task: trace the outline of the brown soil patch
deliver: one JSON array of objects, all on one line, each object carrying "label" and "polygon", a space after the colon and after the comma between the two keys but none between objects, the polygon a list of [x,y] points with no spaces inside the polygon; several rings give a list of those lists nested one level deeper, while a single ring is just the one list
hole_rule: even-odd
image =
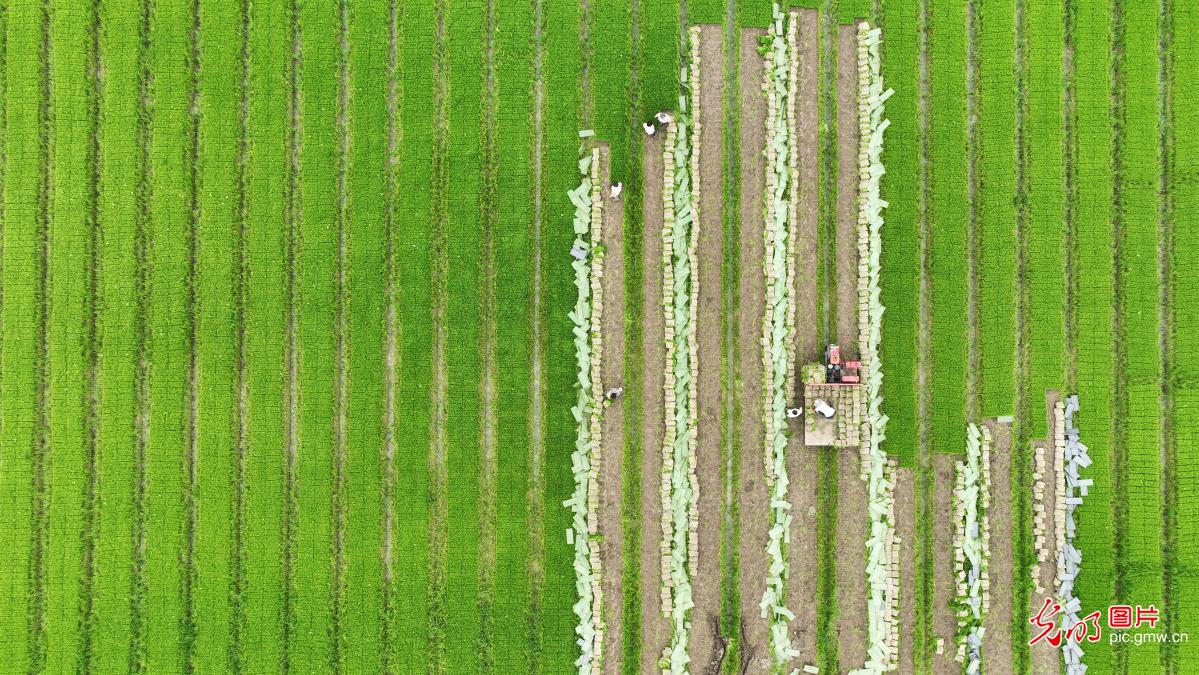
[{"label": "brown soil patch", "polygon": [[857,249],[858,173],[858,155],[859,135],[857,109],[857,30],[855,25],[842,25],[838,27],[837,75],[837,135],[838,149],[836,263],[837,291],[837,337],[843,353],[852,358],[858,357],[858,304],[857,287],[859,258]]},{"label": "brown soil patch", "polygon": [[693,673],[719,673],[728,640],[719,635],[721,608],[721,576],[720,557],[723,493],[723,476],[721,459],[722,381],[721,355],[722,329],[723,201],[723,128],[724,70],[722,25],[703,25],[700,30],[700,172],[693,180],[700,191],[698,254],[697,339],[698,361],[698,437],[697,460],[699,518],[697,576],[692,583],[695,605],[692,611],[691,652]]},{"label": "brown soil patch", "polygon": [[740,528],[739,556],[741,616],[741,671],[762,672],[768,670],[769,662],[767,622],[760,616],[758,604],[764,592],[768,565],[766,550],[769,519],[768,501],[763,466],[762,367],[761,334],[765,300],[762,261],[764,252],[762,210],[765,186],[764,165],[766,105],[761,88],[763,61],[756,51],[759,38],[766,33],[765,29],[747,29],[741,32],[739,89],[740,123],[739,127],[740,175],[739,315],[737,384],[740,404],[740,471],[738,497]]},{"label": "brown soil patch", "polygon": [[655,672],[663,649],[670,641],[670,627],[662,612],[660,595],[661,581],[661,559],[659,551],[662,535],[660,524],[662,516],[660,496],[664,426],[664,405],[662,373],[665,369],[664,327],[662,310],[661,235],[663,224],[662,195],[663,163],[663,135],[657,134],[643,139],[643,252],[644,288],[642,318],[644,371],[646,375],[643,390],[642,467],[642,496],[643,529],[641,541],[642,599],[642,643],[640,672]]},{"label": "brown soil patch", "polygon": [[1016,581],[1013,577],[1013,551],[1011,475],[1011,456],[1012,436],[1010,423],[1000,424],[991,419],[986,424],[992,435],[990,458],[991,476],[991,506],[987,516],[991,532],[989,557],[990,609],[985,618],[985,631],[982,654],[988,675],[1007,675],[1014,672],[1011,630],[1012,622],[1012,589]]},{"label": "brown soil patch", "polygon": [[[599,529],[603,537],[600,547],[605,634],[603,641],[603,673],[620,673],[623,634],[623,567],[622,501],[624,426],[621,399],[617,400],[604,415],[602,422],[602,448],[599,481]],[[602,284],[603,292],[603,310],[601,330],[603,338],[602,388],[624,387],[624,348],[623,200],[610,198],[608,190],[611,183],[609,148],[604,144],[601,148],[601,173],[603,201],[603,225],[601,240],[605,250]]]},{"label": "brown soil patch", "polygon": [[858,449],[853,448],[826,450],[838,453],[838,501],[836,538],[837,616],[839,643],[839,664],[842,669],[860,668],[865,662],[867,657],[868,616],[865,547],[869,524],[867,484],[859,476],[861,462]]},{"label": "brown soil patch", "polygon": [[915,649],[916,559],[915,546],[917,538],[915,520],[915,479],[911,468],[897,468],[895,476],[896,485],[894,489],[896,528],[897,535],[900,540],[900,587],[899,606],[900,636],[898,670],[902,673],[915,673],[914,657]]},{"label": "brown soil patch", "polygon": [[[934,590],[932,607],[934,652],[933,657],[933,672],[937,674],[958,675],[963,671],[962,665],[954,660],[956,652],[956,620],[951,605],[955,596],[956,582],[953,557],[954,543],[953,494],[956,462],[960,459],[958,455],[937,453],[932,456],[932,465],[934,486],[933,579]],[[943,640],[944,646],[941,654],[935,654],[935,643],[937,639]]]},{"label": "brown soil patch", "polygon": [[[1048,421],[1049,437],[1047,441],[1033,441],[1034,453],[1037,446],[1045,447],[1045,467],[1043,475],[1045,486],[1043,501],[1045,520],[1045,544],[1049,551],[1048,559],[1040,565],[1040,584],[1045,590],[1045,594],[1037,594],[1033,588],[1030,598],[1030,606],[1034,611],[1042,605],[1045,597],[1053,597],[1055,589],[1056,561],[1057,557],[1054,515],[1056,495],[1056,474],[1054,470],[1053,447],[1053,436],[1056,418],[1054,408],[1059,398],[1059,393],[1055,390],[1051,390],[1046,393],[1046,413]],[[1046,674],[1059,672],[1061,651],[1045,642],[1030,647],[1030,652],[1033,672]],[[1026,624],[1030,632],[1029,639],[1035,636],[1031,634],[1032,624]],[[1030,555],[1036,555],[1035,548]]]},{"label": "brown soil patch", "polygon": [[[818,87],[818,12],[812,8],[791,12],[799,17],[797,45],[799,55],[798,94],[795,98],[799,152],[799,198],[796,289],[796,369],[821,357],[818,336],[819,319],[817,311],[818,271],[817,230],[818,226]],[[803,445],[802,422],[794,421],[790,426],[790,442],[788,447],[789,499],[792,505],[791,545],[788,550],[790,570],[787,607],[796,615],[792,628],[793,645],[801,652],[793,664],[798,665],[816,663],[819,553],[817,538],[817,500],[819,449]],[[800,378],[797,371],[794,400],[799,401],[802,393],[799,389]]]}]

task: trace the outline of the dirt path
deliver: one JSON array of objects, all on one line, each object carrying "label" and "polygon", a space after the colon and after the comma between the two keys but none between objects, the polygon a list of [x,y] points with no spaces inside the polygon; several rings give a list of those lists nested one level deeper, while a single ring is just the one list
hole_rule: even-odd
[{"label": "dirt path", "polygon": [[869,527],[867,504],[867,485],[860,477],[860,457],[857,447],[851,448],[823,450],[838,453],[838,495],[836,539],[837,615],[839,646],[838,664],[842,670],[860,668],[866,660],[868,618],[865,558],[865,543]]},{"label": "dirt path", "polygon": [[[622,500],[624,431],[622,406],[619,401],[602,418],[602,455],[599,480],[599,527],[603,538],[600,548],[605,633],[603,643],[603,673],[620,673],[623,639],[623,576]],[[610,152],[604,144],[601,148],[601,173],[603,201],[603,227],[601,240],[605,250],[602,281],[603,295],[603,309],[601,330],[603,335],[603,366],[601,380],[603,388],[622,387],[624,380],[624,329],[623,200],[609,198],[610,172]]]},{"label": "dirt path", "polygon": [[723,492],[723,473],[721,469],[721,369],[723,245],[723,103],[724,99],[723,26],[705,25],[700,28],[700,175],[693,178],[700,191],[698,262],[698,315],[697,338],[698,360],[698,445],[697,472],[699,479],[699,520],[697,577],[692,584],[696,604],[692,614],[691,656],[693,673],[719,673],[728,640],[720,634],[721,600],[721,574],[720,557]]},{"label": "dirt path", "polygon": [[1011,629],[1012,625],[1013,551],[1011,469],[1012,430],[1010,423],[998,423],[992,420],[986,423],[992,434],[990,458],[991,474],[991,507],[987,515],[991,534],[991,546],[989,562],[990,594],[990,610],[986,616],[982,656],[988,675],[1008,675],[1014,672]]},{"label": "dirt path", "polygon": [[660,496],[664,426],[664,405],[662,374],[665,369],[664,331],[662,305],[662,254],[661,235],[663,224],[662,193],[663,165],[663,135],[657,134],[645,139],[643,149],[643,297],[642,324],[644,368],[642,446],[642,508],[644,529],[641,537],[642,602],[642,627],[641,672],[655,672],[663,649],[670,641],[670,628],[661,610],[661,558],[659,549],[662,539],[661,524],[662,512]]},{"label": "dirt path", "polygon": [[[953,660],[956,653],[956,623],[951,604],[954,598],[956,586],[953,557],[954,543],[953,511],[954,467],[960,456],[951,454],[935,454],[931,457],[934,484],[933,497],[933,603],[932,612],[933,672],[937,674],[956,675],[962,673],[962,665]],[[942,654],[935,654],[937,640],[943,640]]]},{"label": "dirt path", "polygon": [[768,625],[760,615],[758,604],[764,592],[768,565],[766,550],[769,519],[768,500],[763,472],[762,381],[762,351],[760,342],[765,299],[762,261],[764,252],[762,210],[765,186],[764,165],[766,103],[762,94],[763,61],[756,51],[759,38],[766,33],[765,29],[747,29],[741,32],[739,94],[741,115],[739,129],[740,165],[740,202],[738,380],[741,408],[739,423],[740,445],[740,476],[738,498],[740,537],[739,553],[741,617],[741,671],[754,673],[768,671]]},{"label": "dirt path", "polygon": [[[1040,584],[1046,591],[1042,594],[1038,594],[1032,589],[1029,608],[1034,611],[1039,609],[1045,598],[1052,596],[1056,587],[1054,583],[1056,568],[1056,538],[1054,516],[1056,493],[1056,474],[1054,470],[1053,447],[1053,436],[1056,416],[1054,410],[1060,394],[1054,390],[1049,390],[1045,397],[1045,411],[1048,421],[1049,439],[1033,441],[1034,451],[1037,446],[1045,447],[1045,465],[1043,475],[1045,486],[1042,502],[1045,516],[1045,545],[1050,553],[1040,567]],[[1033,672],[1039,675],[1059,672],[1060,660],[1060,651],[1043,642],[1029,648]],[[1029,554],[1036,556],[1035,547]],[[1031,631],[1031,624],[1025,624]]]},{"label": "dirt path", "polygon": [[896,484],[894,489],[896,526],[897,535],[900,539],[900,588],[899,609],[900,633],[898,669],[900,673],[915,673],[914,657],[915,653],[914,638],[916,607],[916,563],[915,546],[916,542],[915,479],[912,468],[899,468],[896,472]]},{"label": "dirt path", "polygon": [[857,285],[858,274],[857,223],[858,152],[859,136],[857,113],[857,48],[856,25],[839,25],[838,29],[837,66],[837,138],[838,148],[836,261],[837,298],[836,335],[843,354],[847,358],[858,358],[858,308]]}]

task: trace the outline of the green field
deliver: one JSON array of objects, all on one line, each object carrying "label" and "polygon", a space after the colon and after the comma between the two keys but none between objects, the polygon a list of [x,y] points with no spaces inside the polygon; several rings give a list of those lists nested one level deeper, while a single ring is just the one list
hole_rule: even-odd
[{"label": "green field", "polygon": [[[626,552],[658,539],[658,524],[642,518],[642,429],[641,390],[662,384],[642,363],[642,314],[658,300],[643,295],[642,243],[642,121],[676,105],[683,23],[724,26],[725,144],[721,467],[739,477],[737,419],[752,414],[736,396],[737,268],[738,204],[761,196],[739,194],[739,31],[770,22],[770,0],[100,0],[0,0],[0,551],[0,672],[572,672],[577,657],[570,517],[573,382],[571,227],[581,128],[610,144],[612,175],[624,181],[625,382],[622,538]],[[836,24],[864,17],[882,26],[888,115],[882,267],[884,410],[890,419],[884,448],[916,474],[917,584],[902,597],[915,605],[916,669],[930,673],[933,650],[933,453],[964,453],[967,421],[1014,415],[1012,580],[1014,668],[1031,672],[1024,634],[1032,584],[1031,440],[1046,437],[1045,391],[1078,392],[1093,485],[1077,516],[1083,561],[1076,592],[1086,613],[1116,602],[1160,607],[1167,632],[1195,632],[1195,644],[1085,646],[1088,673],[1187,672],[1199,667],[1199,503],[1192,492],[1199,455],[1199,154],[1192,92],[1199,83],[1199,9],[1193,1],[1069,0],[817,0],[780,3],[820,10],[820,102],[818,287],[822,337],[836,326]],[[819,610],[820,664],[836,664],[836,458],[819,464]],[[719,629],[730,638],[724,672],[738,672],[741,577],[736,478],[722,498]],[[634,674],[643,655],[642,585],[656,586],[659,574],[630,553],[621,563],[624,653],[604,656]]]}]

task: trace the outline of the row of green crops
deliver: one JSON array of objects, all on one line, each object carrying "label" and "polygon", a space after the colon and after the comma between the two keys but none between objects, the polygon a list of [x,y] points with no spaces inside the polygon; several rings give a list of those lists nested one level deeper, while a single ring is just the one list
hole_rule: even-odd
[{"label": "row of green crops", "polygon": [[531,466],[528,437],[530,417],[529,410],[531,327],[523,308],[532,307],[531,266],[509,263],[530,258],[533,222],[530,207],[533,186],[530,160],[532,153],[532,89],[530,85],[534,62],[532,36],[534,28],[532,3],[496,3],[495,9],[495,68],[498,85],[498,115],[496,121],[496,146],[502,148],[494,171],[498,198],[493,259],[496,288],[496,356],[498,420],[497,436],[496,557],[493,636],[494,667],[497,672],[513,672],[529,663],[531,646],[529,558],[531,549],[528,524]]},{"label": "row of green crops", "polygon": [[[978,289],[977,337],[981,367],[981,411],[983,416],[1012,415],[1015,389],[1014,372],[1016,357],[1016,236],[1015,232],[1016,146],[1015,5],[998,0],[982,0],[978,5],[978,22],[983,27],[977,47],[978,79],[976,86],[978,121],[974,131],[978,157],[976,171],[977,248],[975,252]],[[1029,12],[1042,11],[1031,6]]]},{"label": "row of green crops", "polygon": [[129,593],[133,583],[133,553],[131,545],[134,517],[133,483],[135,471],[130,458],[136,457],[138,445],[135,418],[144,321],[139,306],[137,231],[145,225],[141,175],[145,128],[138,93],[144,46],[140,38],[140,13],[130,5],[122,6],[105,5],[99,15],[99,60],[106,77],[99,101],[99,137],[100,162],[97,188],[100,195],[96,225],[101,233],[98,251],[97,329],[100,397],[98,402],[97,445],[96,469],[98,484],[99,536],[96,543],[95,635],[103,637],[92,654],[92,667],[97,673],[130,670],[133,618]]},{"label": "row of green crops", "polygon": [[[920,207],[919,129],[915,96],[900,95],[892,98],[888,105],[890,125],[883,160],[888,172],[882,177],[882,197],[888,201],[887,224],[882,233],[881,272],[882,283],[881,303],[888,308],[888,320],[883,323],[880,349],[881,369],[889,375],[881,388],[889,420],[886,453],[899,458],[902,466],[914,466],[918,450],[916,378],[919,295],[912,290],[919,288],[920,265],[919,250]],[[916,92],[918,85],[919,44],[916,39],[918,7],[913,3],[896,0],[884,0],[882,14],[885,28],[890,38],[883,49],[883,76],[899,92]]]},{"label": "row of green crops", "polygon": [[[1126,522],[1118,523],[1123,535],[1117,549],[1119,600],[1162,608],[1162,521],[1160,435],[1161,358],[1159,313],[1160,275],[1158,260],[1159,185],[1161,165],[1159,155],[1159,9],[1151,5],[1129,3],[1117,18],[1118,42],[1124,46],[1117,62],[1116,95],[1124,94],[1118,152],[1118,269],[1117,306],[1121,312],[1118,357],[1118,392],[1125,398],[1116,405],[1118,457],[1123,463],[1123,478],[1115,499],[1124,506]],[[1127,650],[1127,667],[1134,672],[1161,668],[1159,646],[1144,645]]]},{"label": "row of green crops", "polygon": [[965,389],[967,327],[963,319],[967,314],[967,228],[969,201],[967,193],[966,128],[966,89],[963,77],[966,65],[965,5],[951,4],[930,5],[928,29],[930,33],[929,74],[931,122],[928,141],[930,194],[929,261],[931,293],[931,347],[936,355],[931,364],[931,444],[934,452],[959,453],[964,446],[962,431],[966,422]]},{"label": "row of green crops", "polygon": [[[1077,325],[1078,362],[1077,366],[1080,407],[1077,424],[1094,460],[1088,475],[1095,479],[1085,503],[1077,509],[1078,547],[1085,557],[1074,591],[1084,607],[1095,609],[1106,607],[1114,600],[1115,557],[1112,542],[1112,414],[1116,367],[1113,343],[1112,303],[1113,291],[1111,123],[1110,110],[1111,77],[1111,6],[1106,2],[1079,2],[1070,39],[1077,53],[1090,55],[1077,61],[1075,121],[1078,153],[1074,169],[1077,188],[1075,255],[1078,280]],[[1111,667],[1112,647],[1103,641],[1087,646],[1085,662],[1097,671]]]},{"label": "row of green crops", "polygon": [[789,625],[794,616],[787,606],[787,574],[791,516],[788,495],[786,406],[789,393],[788,380],[792,375],[793,341],[792,299],[795,272],[792,239],[795,233],[793,213],[795,181],[794,150],[795,139],[794,116],[789,113],[794,99],[791,93],[797,85],[795,74],[797,14],[783,14],[776,3],[768,37],[764,81],[768,102],[766,122],[766,181],[763,234],[764,239],[765,311],[763,317],[762,371],[763,383],[764,474],[770,493],[770,519],[767,544],[769,566],[764,594],[760,602],[761,615],[769,622],[772,671],[785,672],[789,661],[799,654],[791,645]]},{"label": "row of green crops", "polygon": [[574,397],[572,384],[575,378],[572,329],[568,309],[574,298],[570,251],[574,234],[565,224],[572,220],[573,208],[567,200],[558,199],[577,184],[578,133],[582,110],[581,83],[582,60],[579,7],[573,3],[543,2],[544,133],[545,219],[541,226],[541,262],[544,380],[545,392],[543,449],[544,581],[535,599],[538,653],[535,663],[544,672],[566,672],[577,657],[574,633],[575,617],[570,608],[576,599],[573,575],[560,571],[572,569],[572,550],[562,535],[570,525],[570,512],[560,506],[574,488],[573,472],[564,449],[573,447],[575,424],[570,412]]},{"label": "row of green crops", "polygon": [[1024,88],[1028,99],[1024,130],[1026,208],[1022,210],[1023,221],[1027,314],[1021,319],[1027,331],[1028,366],[1026,400],[1029,410],[1022,427],[1024,439],[1045,437],[1048,432],[1044,392],[1062,386],[1064,343],[1065,280],[1064,240],[1065,204],[1063,171],[1064,139],[1062,50],[1064,25],[1061,6],[1050,3],[1031,3],[1026,18],[1027,81]]},{"label": "row of green crops", "polygon": [[[1168,486],[1173,492],[1173,539],[1166,539],[1173,547],[1172,581],[1167,599],[1175,625],[1180,631],[1199,624],[1199,570],[1187,565],[1199,557],[1199,503],[1189,498],[1184,486],[1194,485],[1199,475],[1199,366],[1199,351],[1188,347],[1187,336],[1199,335],[1199,307],[1192,281],[1199,272],[1199,227],[1195,221],[1199,210],[1199,137],[1189,132],[1199,121],[1199,110],[1187,94],[1199,85],[1199,41],[1177,37],[1196,35],[1199,30],[1199,5],[1177,2],[1172,5],[1172,26],[1175,39],[1171,42],[1172,70],[1169,74],[1173,97],[1171,104],[1173,151],[1170,164],[1173,226],[1171,291],[1173,327],[1169,337],[1173,343],[1170,387],[1174,398],[1173,484]],[[1189,642],[1175,647],[1174,660],[1177,665],[1199,662],[1199,642]]]},{"label": "row of green crops", "polygon": [[293,454],[289,393],[292,387],[289,348],[292,300],[289,283],[292,226],[289,185],[292,178],[290,116],[277,113],[290,107],[291,20],[284,8],[255,3],[249,6],[247,120],[246,235],[245,274],[254,281],[246,287],[245,336],[248,393],[246,459],[244,472],[245,510],[243,536],[245,540],[244,646],[246,663],[281,664],[286,660],[285,647],[296,619],[286,611],[295,592],[287,566],[295,541],[288,541],[295,521],[285,521],[293,512],[288,457]]},{"label": "row of green crops", "polygon": [[404,140],[399,150],[396,216],[398,223],[427,223],[424,227],[403,227],[404,236],[395,238],[393,254],[397,270],[396,311],[399,328],[396,403],[397,410],[396,497],[400,514],[395,532],[395,594],[399,603],[393,639],[415,646],[399,650],[396,665],[399,672],[426,670],[431,662],[429,651],[432,624],[440,620],[440,606],[430,604],[433,563],[430,550],[431,505],[436,487],[430,484],[431,407],[429,393],[433,378],[431,354],[433,341],[432,308],[432,275],[433,237],[438,225],[433,222],[433,203],[429,187],[433,180],[434,115],[438,105],[436,100],[437,36],[428,27],[435,25],[434,3],[413,3],[401,14],[399,58],[401,99],[397,113]]},{"label": "row of green crops", "polygon": [[445,232],[434,244],[434,294],[444,298],[444,325],[433,330],[443,330],[446,383],[444,417],[436,423],[442,424],[446,493],[445,579],[446,619],[446,663],[480,667],[484,640],[479,604],[480,504],[482,402],[479,383],[484,358],[480,355],[483,236],[479,221],[483,181],[482,136],[482,102],[485,94],[480,39],[486,29],[486,16],[479,3],[446,3],[443,8],[446,34],[446,70],[441,75],[447,89],[447,152],[443,169],[445,184]]},{"label": "row of green crops", "polygon": [[50,39],[57,49],[50,65],[49,110],[55,131],[51,145],[47,223],[46,272],[44,333],[48,375],[45,401],[48,457],[44,470],[49,493],[44,505],[45,579],[80,580],[76,585],[47,582],[44,593],[46,669],[53,671],[71,670],[85,661],[92,644],[83,644],[77,627],[88,632],[90,617],[79,612],[85,584],[91,584],[84,556],[92,534],[86,523],[95,512],[85,513],[94,470],[91,463],[94,390],[89,386],[94,368],[94,344],[90,335],[95,300],[92,274],[80,273],[90,265],[95,239],[90,236],[94,194],[91,189],[94,167],[91,141],[95,130],[94,87],[89,32],[95,8],[63,13],[54,2]]},{"label": "row of green crops", "polygon": [[307,4],[300,6],[299,33],[302,37],[298,82],[302,89],[302,136],[300,140],[299,241],[296,258],[297,339],[299,355],[299,435],[297,479],[299,483],[299,527],[296,587],[302,591],[297,599],[296,663],[309,663],[331,668],[334,658],[334,581],[332,551],[335,545],[332,507],[334,491],[334,402],[337,373],[335,334],[331,329],[337,319],[335,311],[335,261],[340,242],[333,227],[338,200],[335,159],[339,146],[333,130],[337,116],[337,16]]}]

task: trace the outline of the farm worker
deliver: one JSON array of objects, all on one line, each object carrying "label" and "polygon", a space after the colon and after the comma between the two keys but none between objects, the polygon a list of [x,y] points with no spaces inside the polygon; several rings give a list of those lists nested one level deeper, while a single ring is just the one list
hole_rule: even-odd
[{"label": "farm worker", "polygon": [[618,182],[610,187],[610,196],[614,199],[618,199],[622,191],[623,187],[621,182]]},{"label": "farm worker", "polygon": [[673,116],[669,113],[665,112],[659,112],[656,114],[656,118],[659,123],[666,125],[671,124],[674,120]]},{"label": "farm worker", "polygon": [[613,387],[608,389],[605,395],[605,401],[604,403],[605,407],[612,405],[623,393],[623,387]]},{"label": "farm worker", "polygon": [[797,418],[801,416],[801,409],[793,407],[786,410],[786,414],[787,418]]},{"label": "farm worker", "polygon": [[652,136],[655,134],[656,130],[655,126],[651,123],[643,123],[644,130],[647,135]]}]

